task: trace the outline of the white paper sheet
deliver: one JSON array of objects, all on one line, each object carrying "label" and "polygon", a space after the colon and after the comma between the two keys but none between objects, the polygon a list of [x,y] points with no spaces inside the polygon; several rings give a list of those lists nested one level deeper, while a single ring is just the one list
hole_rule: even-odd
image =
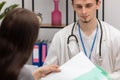
[{"label": "white paper sheet", "polygon": [[[96,76],[91,77],[88,79],[84,79],[84,78],[86,74],[88,78],[90,74],[91,75],[92,74],[88,72],[90,72],[95,73],[91,70],[95,69],[94,70],[97,74],[98,70],[97,72],[95,68],[97,67],[83,54],[85,53],[81,52],[79,53],[70,60],[64,64],[60,67],[61,71],[62,72],[57,73],[53,73],[49,75],[44,78],[40,79],[43,80],[80,80],[80,79],[84,80],[82,79],[87,80],[109,80],[102,75],[100,73],[101,76],[99,77],[103,77],[105,78],[103,79],[96,78],[100,76],[94,77]],[[97,79],[92,79],[95,78]]]}]

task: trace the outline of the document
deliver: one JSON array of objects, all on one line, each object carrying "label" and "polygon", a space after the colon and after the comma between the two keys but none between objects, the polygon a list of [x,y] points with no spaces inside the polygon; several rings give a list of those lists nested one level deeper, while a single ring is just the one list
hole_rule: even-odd
[{"label": "document", "polygon": [[89,58],[85,56],[83,52],[81,52],[79,53],[71,59],[61,66],[60,65],[61,72],[49,74],[49,75],[41,79],[42,80],[112,80],[104,70],[98,66],[94,65],[89,59]]}]

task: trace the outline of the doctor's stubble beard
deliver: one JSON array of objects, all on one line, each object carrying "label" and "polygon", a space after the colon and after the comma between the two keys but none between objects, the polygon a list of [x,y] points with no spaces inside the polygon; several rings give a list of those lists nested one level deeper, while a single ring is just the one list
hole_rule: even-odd
[{"label": "doctor's stubble beard", "polygon": [[92,20],[83,19],[85,20],[82,20],[83,23],[88,23]]},{"label": "doctor's stubble beard", "polygon": [[88,23],[92,21],[94,19],[92,18],[90,19],[84,18],[80,20],[84,23]]}]

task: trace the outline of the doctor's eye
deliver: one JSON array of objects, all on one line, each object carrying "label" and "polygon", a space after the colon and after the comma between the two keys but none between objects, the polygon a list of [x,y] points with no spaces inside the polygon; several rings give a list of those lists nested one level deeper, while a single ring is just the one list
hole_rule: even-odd
[{"label": "doctor's eye", "polygon": [[82,9],[82,6],[80,5],[76,5],[76,8],[81,9]]},{"label": "doctor's eye", "polygon": [[90,8],[94,5],[92,4],[88,4],[84,7],[89,8]]}]

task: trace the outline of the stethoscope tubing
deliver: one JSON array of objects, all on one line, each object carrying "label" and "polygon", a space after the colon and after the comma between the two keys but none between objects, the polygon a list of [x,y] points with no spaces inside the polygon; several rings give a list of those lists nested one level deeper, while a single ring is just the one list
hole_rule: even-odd
[{"label": "stethoscope tubing", "polygon": [[[99,57],[101,60],[101,50],[102,38],[103,34],[102,25],[99,19],[98,20],[98,24],[99,22],[101,32],[99,45]],[[71,32],[71,35],[69,35],[67,40],[67,44],[69,44],[71,36],[72,37],[74,37],[78,45],[78,40],[76,36],[76,34],[75,36],[73,32],[74,32],[75,25],[77,25],[77,22],[74,22]]]},{"label": "stethoscope tubing", "polygon": [[103,34],[102,25],[99,19],[98,20],[100,27],[101,33],[99,45],[99,56],[101,59],[101,50],[102,38]]}]

